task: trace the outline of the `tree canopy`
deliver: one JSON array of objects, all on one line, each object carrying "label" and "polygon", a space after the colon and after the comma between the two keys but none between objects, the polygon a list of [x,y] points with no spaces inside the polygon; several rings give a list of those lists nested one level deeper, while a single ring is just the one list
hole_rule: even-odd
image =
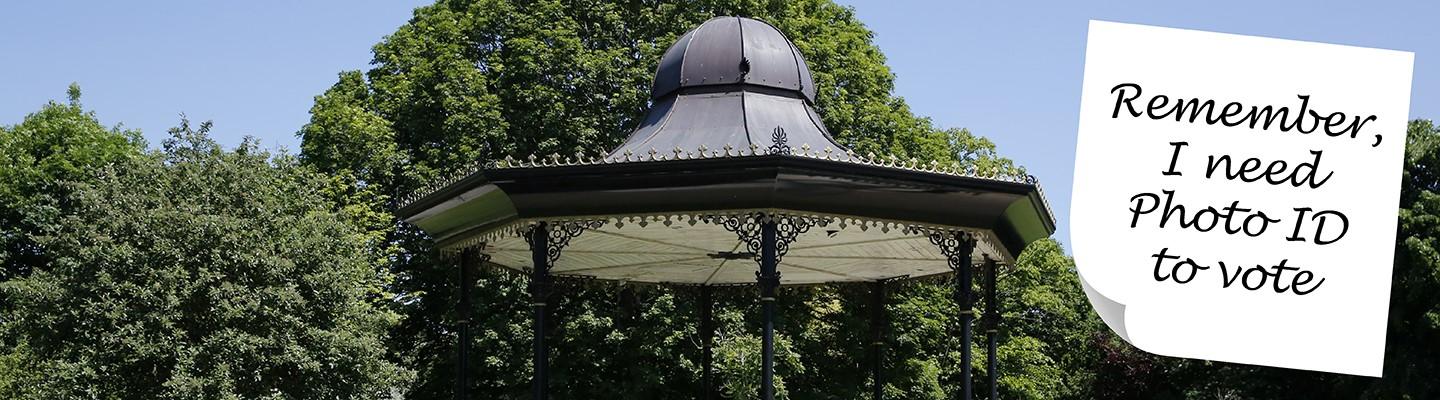
[{"label": "tree canopy", "polygon": [[29,271],[45,262],[43,249],[33,242],[31,233],[38,232],[40,227],[53,223],[66,206],[61,202],[68,190],[63,183],[88,180],[97,169],[127,160],[140,154],[145,145],[137,131],[103,127],[92,113],[84,111],[80,103],[80,87],[72,84],[68,92],[69,101],[65,104],[50,102],[15,126],[0,126],[0,158],[8,161],[0,164],[0,281],[26,275]]},{"label": "tree canopy", "polygon": [[[51,104],[0,136],[3,148],[21,154],[42,154],[22,193],[48,202],[50,212],[12,235],[41,250],[44,260],[25,273],[0,282],[0,292],[7,301],[0,332],[9,345],[0,364],[0,398],[378,398],[409,380],[410,373],[388,357],[384,338],[399,316],[382,306],[391,299],[381,285],[386,279],[369,248],[377,241],[332,199],[335,182],[300,165],[294,157],[269,154],[250,141],[228,152],[207,137],[208,122],[195,131],[184,121],[160,151],[139,152],[132,132],[100,129],[92,114],[81,112],[74,93],[70,105]],[[25,166],[6,164],[8,171]]]},{"label": "tree canopy", "polygon": [[[73,207],[65,201],[70,191],[69,183],[90,181],[99,169],[140,156],[144,146],[138,132],[102,126],[93,114],[82,109],[79,86],[71,84],[67,103],[48,102],[37,112],[27,115],[21,123],[11,126],[0,126],[0,172],[0,283],[29,276],[32,271],[45,268],[51,259],[36,239],[43,231],[53,226]],[[27,373],[22,364],[29,359],[29,352],[6,330],[16,311],[15,302],[7,291],[0,290],[0,398],[19,389],[18,379]]]}]

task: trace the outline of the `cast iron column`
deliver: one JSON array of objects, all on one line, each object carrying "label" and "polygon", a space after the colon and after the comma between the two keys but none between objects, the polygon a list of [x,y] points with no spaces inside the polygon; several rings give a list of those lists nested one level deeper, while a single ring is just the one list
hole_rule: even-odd
[{"label": "cast iron column", "polygon": [[[781,278],[778,268],[779,261],[788,251],[790,243],[815,225],[824,226],[829,223],[829,219],[757,212],[743,215],[727,215],[707,217],[707,221],[718,224],[737,235],[740,241],[750,250],[759,266],[756,276],[760,288],[763,314],[761,399],[774,400],[774,319],[776,294]],[[783,131],[777,128],[777,135],[783,135]]]},{"label": "cast iron column", "polygon": [[757,273],[757,278],[761,291],[761,299],[763,311],[762,356],[762,378],[761,399],[766,400],[774,400],[774,394],[774,322],[775,304],[780,277],[777,268],[777,228],[775,220],[771,219],[762,223],[761,230],[761,256],[760,269]]},{"label": "cast iron column", "polygon": [[457,349],[458,355],[455,398],[459,400],[469,399],[470,375],[469,371],[470,337],[469,321],[471,314],[471,283],[470,273],[476,261],[478,250],[474,248],[467,248],[461,251],[459,274],[459,300],[457,304],[457,321],[459,337]]},{"label": "cast iron column", "polygon": [[531,248],[533,266],[529,290],[532,297],[533,319],[534,351],[532,385],[534,399],[543,400],[548,398],[548,348],[546,344],[547,320],[548,311],[547,300],[552,288],[552,277],[550,273],[562,250],[569,244],[570,240],[578,236],[586,230],[603,226],[604,220],[583,221],[537,222],[520,233]]},{"label": "cast iron column", "polygon": [[972,375],[971,367],[972,351],[970,345],[972,341],[972,325],[974,317],[973,308],[973,278],[972,263],[967,255],[958,272],[957,284],[959,289],[956,293],[961,310],[962,350],[962,360],[961,371],[963,378],[962,387],[963,399],[969,400],[973,398]]},{"label": "cast iron column", "polygon": [[962,345],[961,376],[962,382],[962,400],[973,400],[973,387],[971,365],[972,352],[971,348],[974,299],[973,292],[973,263],[971,256],[976,240],[966,232],[956,230],[954,231],[934,231],[928,234],[930,240],[947,259],[948,264],[955,272],[957,289],[954,294],[960,309]]},{"label": "cast iron column", "polygon": [[702,381],[703,389],[702,399],[709,400],[713,398],[714,387],[713,376],[713,343],[714,333],[713,310],[713,288],[709,285],[700,287],[700,332],[702,343],[702,351],[703,377]]},{"label": "cast iron column", "polygon": [[989,382],[990,400],[998,400],[998,384],[997,348],[999,317],[998,306],[996,298],[997,263],[987,258],[985,263],[984,278],[985,314],[984,318],[988,342],[987,347],[987,374]]},{"label": "cast iron column", "polygon": [[872,400],[882,400],[883,392],[882,366],[884,359],[885,346],[883,332],[886,318],[885,307],[885,287],[886,281],[871,282],[871,301],[870,305],[871,317],[871,369],[873,388]]},{"label": "cast iron column", "polygon": [[533,353],[532,398],[536,400],[544,400],[548,398],[547,388],[548,378],[548,349],[545,341],[546,337],[547,298],[551,284],[550,269],[551,265],[550,256],[549,228],[545,222],[538,222],[528,233],[527,240],[531,248],[533,265],[531,281],[529,287],[533,312]]}]

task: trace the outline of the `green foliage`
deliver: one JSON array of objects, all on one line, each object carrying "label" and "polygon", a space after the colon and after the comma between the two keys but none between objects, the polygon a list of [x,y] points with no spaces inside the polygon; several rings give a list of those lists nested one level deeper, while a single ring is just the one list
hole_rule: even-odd
[{"label": "green foliage", "polygon": [[1051,239],[1033,242],[1019,258],[1015,267],[1002,274],[996,285],[1001,288],[1000,304],[1007,329],[1002,331],[1000,370],[1006,372],[1002,377],[1002,397],[1047,399],[1088,397],[1094,381],[1092,369],[1100,356],[1091,345],[1097,332],[1108,331],[1093,313],[1080,285],[1073,260],[1064,254],[1059,244]]},{"label": "green foliage", "polygon": [[[717,343],[716,360],[716,370],[720,378],[721,385],[720,390],[727,398],[748,400],[759,398],[761,376],[755,372],[761,370],[762,362],[762,340],[758,335],[751,333],[738,333],[724,338]],[[784,369],[797,370],[803,369],[799,354],[793,351],[784,335],[776,335],[775,342],[776,371]],[[775,399],[787,399],[795,397],[790,394],[783,374],[778,374],[775,383]]]},{"label": "green foliage", "polygon": [[[379,305],[390,297],[380,286],[386,279],[367,250],[367,234],[325,194],[332,183],[300,166],[293,157],[270,155],[249,141],[232,151],[225,151],[207,137],[208,122],[195,131],[184,122],[164,144],[164,151],[128,157],[96,169],[94,179],[59,182],[60,203],[68,208],[32,236],[48,260],[25,276],[0,283],[0,290],[12,303],[4,329],[20,343],[14,355],[0,362],[0,367],[21,365],[33,373],[11,376],[10,394],[24,398],[380,398],[405,384],[408,372],[387,359],[383,338],[399,316]],[[33,127],[37,135],[67,135],[64,124]],[[81,115],[79,125],[94,117],[50,106],[43,111]],[[64,162],[85,164],[88,154]]]},{"label": "green foliage", "polygon": [[[556,299],[560,301],[555,311],[558,326],[550,342],[566,354],[557,353],[552,362],[552,395],[561,398],[687,398],[693,393],[686,390],[698,380],[698,363],[691,361],[697,344],[694,329],[676,329],[687,325],[693,327],[693,311],[693,306],[677,301],[676,293],[652,287],[615,287],[608,285],[593,287],[567,285]],[[529,317],[510,321],[528,326]],[[655,382],[670,382],[683,384],[659,385]],[[530,383],[527,374],[521,382]]]},{"label": "green foliage", "polygon": [[1391,285],[1390,322],[1385,343],[1385,379],[1368,381],[1364,396],[1393,399],[1408,397],[1412,399],[1429,399],[1440,396],[1440,382],[1433,377],[1440,376],[1440,295],[1440,252],[1440,130],[1432,121],[1410,121],[1405,148],[1405,171],[1400,190],[1400,228],[1395,245],[1395,267]]},{"label": "green foliage", "polygon": [[492,0],[486,1],[445,1],[417,9],[412,20],[374,47],[375,66],[368,73],[344,72],[335,86],[317,98],[311,123],[300,131],[306,160],[328,171],[352,171],[363,183],[394,184],[393,193],[406,193],[441,173],[480,160],[548,153],[600,152],[619,143],[648,108],[649,86],[660,55],[679,35],[715,15],[746,15],[770,21],[791,37],[810,63],[818,89],[817,108],[837,139],[855,150],[924,161],[959,159],[995,169],[1016,167],[996,155],[993,143],[958,129],[937,129],[928,119],[912,116],[903,100],[893,95],[893,77],[868,31],[849,9],[824,1],[709,1],[657,4],[601,2],[518,2]]},{"label": "green foliage", "polygon": [[0,161],[0,195],[0,282],[22,276],[45,262],[44,250],[31,240],[34,234],[51,225],[68,207],[61,202],[67,191],[62,182],[91,180],[96,170],[139,155],[144,144],[138,131],[123,130],[119,127],[107,128],[101,125],[93,113],[84,111],[80,103],[80,88],[73,83],[69,89],[69,102],[65,104],[50,102],[39,111],[26,116],[21,123],[10,127],[0,127]]},{"label": "green foliage", "polygon": [[22,346],[6,346],[0,354],[0,397],[17,399],[37,396],[28,388],[20,385],[34,374],[27,369],[34,363],[30,359],[30,350]]},{"label": "green foliage", "polygon": [[1400,212],[1387,344],[1385,379],[1373,383],[1366,394],[1375,397],[1396,397],[1427,398],[1440,397],[1440,384],[1434,377],[1440,374],[1440,298],[1435,295],[1440,292],[1440,130],[1430,120],[1415,120],[1409,124]]},{"label": "green foliage", "polygon": [[[79,86],[72,84],[68,90],[69,101],[64,104],[49,102],[37,112],[27,115],[21,123],[13,126],[0,126],[0,181],[0,283],[25,277],[48,264],[51,257],[35,239],[40,233],[53,229],[61,217],[75,207],[66,200],[71,189],[64,182],[81,182],[93,180],[98,170],[140,156],[144,144],[138,132],[102,126],[93,114],[81,108]],[[6,292],[0,290],[0,398],[14,398],[25,392],[19,383],[35,373],[29,368],[33,359],[28,347],[6,332],[8,322],[13,319],[15,302]]]}]

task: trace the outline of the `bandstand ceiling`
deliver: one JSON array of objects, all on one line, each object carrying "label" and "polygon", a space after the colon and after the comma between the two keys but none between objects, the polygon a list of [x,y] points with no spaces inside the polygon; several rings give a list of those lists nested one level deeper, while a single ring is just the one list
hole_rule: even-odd
[{"label": "bandstand ceiling", "polygon": [[[551,270],[555,276],[571,276],[632,282],[707,285],[752,284],[755,280],[756,262],[736,234],[717,225],[704,222],[690,223],[692,218],[655,218],[641,225],[640,218],[607,220],[570,240]],[[854,282],[923,277],[951,272],[948,262],[923,232],[896,225],[831,222],[825,226],[816,226],[798,235],[779,264],[783,284],[814,284],[830,282]],[[527,272],[531,264],[530,247],[519,234],[505,234],[489,239],[483,250],[493,256],[490,263]],[[978,263],[986,257],[1005,263],[1009,262],[989,232],[974,232],[980,239],[973,257]]]}]

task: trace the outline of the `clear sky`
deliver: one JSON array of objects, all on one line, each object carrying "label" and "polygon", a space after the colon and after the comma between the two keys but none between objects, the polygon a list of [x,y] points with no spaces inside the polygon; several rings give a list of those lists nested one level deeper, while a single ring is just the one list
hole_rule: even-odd
[{"label": "clear sky", "polygon": [[[52,98],[61,100],[70,81],[81,83],[87,108],[94,109],[104,123],[140,128],[154,145],[184,112],[193,120],[214,120],[218,139],[232,145],[248,134],[272,147],[299,148],[294,133],[307,120],[312,98],[334,83],[338,71],[367,68],[371,46],[409,18],[411,9],[426,2],[369,0],[337,2],[193,2],[171,1],[121,2],[8,2],[0,7],[0,124],[14,124]],[[1110,1],[1106,2],[846,1],[873,31],[897,78],[897,90],[919,114],[929,116],[940,126],[966,127],[995,141],[1003,154],[1017,160],[1041,180],[1061,225],[1055,237],[1068,244],[1068,208],[1087,20],[1096,19],[1410,51],[1416,52],[1411,118],[1440,119],[1440,2],[1213,1],[1197,2]]]}]

